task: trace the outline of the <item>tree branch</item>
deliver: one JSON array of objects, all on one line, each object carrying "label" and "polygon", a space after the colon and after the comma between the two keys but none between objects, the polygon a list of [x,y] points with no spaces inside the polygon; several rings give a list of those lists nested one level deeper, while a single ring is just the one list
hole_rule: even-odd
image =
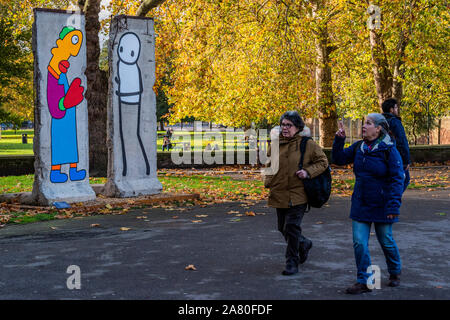
[{"label": "tree branch", "polygon": [[151,10],[157,7],[166,1],[164,0],[143,0],[136,13],[136,16],[140,16],[143,17]]},{"label": "tree branch", "polygon": [[78,8],[79,6],[80,11],[84,11],[85,3],[87,1],[83,0],[78,0],[77,2]]}]

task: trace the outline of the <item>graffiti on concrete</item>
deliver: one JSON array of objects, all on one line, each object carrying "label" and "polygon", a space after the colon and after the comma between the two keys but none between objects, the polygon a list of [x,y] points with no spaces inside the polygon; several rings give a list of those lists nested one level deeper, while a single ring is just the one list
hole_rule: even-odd
[{"label": "graffiti on concrete", "polygon": [[138,109],[137,115],[137,119],[136,133],[146,166],[146,175],[150,175],[150,167],[146,152],[140,135],[141,111],[141,100],[143,89],[141,71],[137,62],[139,58],[141,47],[139,38],[134,32],[127,32],[121,36],[117,50],[119,59],[117,63],[117,75],[114,79],[118,85],[118,89],[116,93],[119,103],[119,127],[122,149],[123,168],[122,175],[126,177],[127,171],[127,164],[123,132],[122,109],[122,104],[131,105],[136,105]]},{"label": "graffiti on concrete", "polygon": [[68,179],[67,174],[61,172],[61,166],[65,164],[69,164],[69,176],[71,181],[75,181],[84,180],[86,176],[86,170],[78,170],[77,165],[79,161],[78,151],[77,134],[76,106],[80,104],[84,99],[83,94],[84,89],[81,85],[81,79],[77,77],[70,82],[67,76],[67,72],[70,67],[69,59],[78,55],[83,39],[83,35],[81,31],[67,26],[62,29],[56,42],[56,47],[51,49],[52,57],[48,65],[47,88],[47,100],[49,111],[51,115],[51,164],[50,181],[53,183],[65,183]]}]

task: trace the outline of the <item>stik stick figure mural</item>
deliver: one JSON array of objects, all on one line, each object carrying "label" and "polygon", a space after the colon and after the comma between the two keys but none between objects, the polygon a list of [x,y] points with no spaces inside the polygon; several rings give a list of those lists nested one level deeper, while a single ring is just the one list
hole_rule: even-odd
[{"label": "stik stick figure mural", "polygon": [[49,111],[51,115],[51,164],[50,181],[53,183],[65,183],[68,179],[67,174],[61,172],[61,166],[64,164],[70,164],[69,175],[71,181],[77,181],[85,179],[86,175],[86,170],[77,170],[77,165],[79,161],[77,137],[76,106],[80,104],[84,99],[83,94],[84,89],[81,85],[81,78],[75,78],[70,84],[66,74],[70,66],[69,58],[77,56],[79,52],[83,38],[82,32],[72,27],[64,27],[60,33],[55,46],[51,51],[52,57],[48,65],[47,88],[47,99]]},{"label": "stik stick figure mural", "polygon": [[127,32],[121,36],[117,50],[119,59],[117,63],[117,73],[118,77],[115,77],[115,80],[118,85],[118,90],[115,92],[118,97],[119,105],[119,127],[121,143],[123,167],[122,175],[127,176],[127,161],[125,149],[123,129],[123,121],[122,114],[123,104],[128,105],[136,105],[138,109],[137,116],[137,136],[142,153],[146,166],[146,175],[150,175],[150,167],[146,152],[140,135],[141,109],[141,100],[143,89],[141,71],[137,62],[139,58],[141,46],[138,36],[132,32]]}]

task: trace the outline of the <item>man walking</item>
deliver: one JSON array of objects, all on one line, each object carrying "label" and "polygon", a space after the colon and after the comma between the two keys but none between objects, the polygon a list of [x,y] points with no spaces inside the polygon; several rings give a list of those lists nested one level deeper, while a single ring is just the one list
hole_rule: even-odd
[{"label": "man walking", "polygon": [[399,116],[399,108],[397,100],[392,98],[385,100],[382,104],[383,115],[388,122],[390,131],[392,132],[396,141],[396,146],[401,156],[403,163],[403,167],[405,175],[404,186],[404,191],[405,191],[410,182],[410,176],[409,172],[410,160],[409,147],[404,128],[402,124],[401,119]]}]

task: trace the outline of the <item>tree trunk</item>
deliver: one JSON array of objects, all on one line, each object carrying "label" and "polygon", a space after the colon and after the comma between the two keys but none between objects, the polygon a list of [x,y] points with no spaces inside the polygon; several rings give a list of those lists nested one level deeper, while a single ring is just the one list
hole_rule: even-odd
[{"label": "tree trunk", "polygon": [[337,130],[337,118],[336,107],[333,96],[330,58],[329,57],[332,50],[329,44],[329,36],[326,22],[319,25],[319,26],[315,41],[316,45],[316,51],[317,57],[315,77],[316,83],[316,102],[318,106],[320,114],[319,123],[320,140],[319,142],[322,147],[331,147]]},{"label": "tree trunk", "polygon": [[405,50],[412,33],[412,23],[414,18],[412,14],[413,10],[413,7],[417,6],[416,1],[413,1],[408,4],[409,7],[404,7],[403,12],[406,28],[399,30],[399,35],[396,49],[397,55],[391,70],[387,59],[386,48],[380,33],[375,29],[370,30],[370,42],[372,55],[373,71],[375,82],[379,106],[381,107],[382,102],[386,99],[393,97],[393,98],[397,99],[399,106],[403,97],[403,85],[402,80],[404,77],[404,70],[403,66],[405,57]]},{"label": "tree trunk", "polygon": [[85,97],[88,103],[89,133],[89,158],[90,176],[106,176],[107,170],[108,155],[106,142],[107,104],[108,82],[108,77],[106,72],[99,69],[99,63],[100,49],[98,33],[100,29],[100,25],[98,16],[100,9],[100,0],[88,0],[77,2],[85,14],[86,26],[85,25],[86,33],[87,67],[85,72],[87,79],[87,88]]},{"label": "tree trunk", "polygon": [[438,145],[442,144],[441,143],[441,119],[439,119],[438,124]]},{"label": "tree trunk", "polygon": [[370,41],[372,57],[372,66],[376,89],[378,101],[380,107],[384,100],[392,97],[393,78],[388,63],[386,55],[386,49],[383,41],[380,34],[373,28],[370,32]]}]

